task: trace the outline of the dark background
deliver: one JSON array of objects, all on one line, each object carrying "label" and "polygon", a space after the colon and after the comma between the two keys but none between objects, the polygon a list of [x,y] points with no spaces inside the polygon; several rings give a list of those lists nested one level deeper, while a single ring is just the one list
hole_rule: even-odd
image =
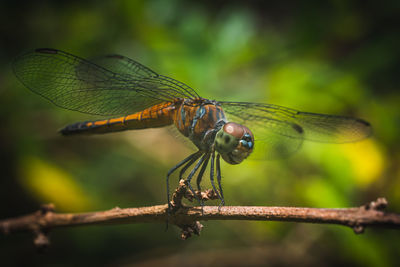
[{"label": "dark background", "polygon": [[[386,197],[391,211],[400,212],[400,148],[399,141],[400,107],[399,75],[400,67],[400,1],[309,1],[272,3],[268,1],[125,1],[25,1],[2,1],[0,5],[0,168],[0,219],[36,211],[42,203],[55,203],[58,212],[81,212],[108,209],[117,206],[124,208],[165,203],[165,175],[168,169],[193,151],[181,137],[176,138],[164,129],[134,131],[102,136],[63,138],[56,131],[71,122],[98,118],[58,108],[28,90],[16,79],[11,70],[12,59],[25,50],[40,47],[53,47],[87,58],[105,54],[118,53],[137,60],[157,72],[177,79],[196,89],[201,96],[212,99],[272,103],[305,111],[355,116],[368,120],[374,126],[374,136],[362,142],[340,145],[306,143],[301,151],[289,159],[281,161],[246,161],[237,166],[221,165],[227,205],[266,205],[324,207],[328,208],[358,206],[382,196]],[[2,266],[35,265],[79,266],[106,265],[148,266],[152,264],[171,266],[183,265],[256,266],[316,265],[321,266],[396,266],[398,262],[400,233],[394,230],[367,228],[363,235],[355,235],[351,229],[337,226],[292,223],[220,221],[206,222],[201,236],[184,241],[179,240],[179,229],[158,224],[83,227],[56,229],[51,232],[51,246],[45,255],[36,253],[31,234],[17,234],[0,237],[0,257]]]}]

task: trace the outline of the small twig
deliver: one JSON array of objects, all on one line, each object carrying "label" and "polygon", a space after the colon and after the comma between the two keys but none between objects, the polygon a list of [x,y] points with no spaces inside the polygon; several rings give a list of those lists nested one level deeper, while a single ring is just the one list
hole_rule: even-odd
[{"label": "small twig", "polygon": [[[211,189],[207,189],[209,190],[201,191],[196,190],[195,193],[198,199],[203,200],[201,201],[214,200],[219,199],[217,194]],[[190,191],[188,189],[185,193],[184,197],[190,201],[191,202],[195,199],[195,195]]]},{"label": "small twig", "polygon": [[[189,189],[188,191],[187,181],[182,179],[179,181],[179,185],[178,187],[175,191],[172,196],[171,206],[172,206],[174,211],[175,211],[184,206],[182,203],[182,199],[185,198],[192,202],[194,198],[195,200],[195,196]],[[217,194],[211,189],[210,189],[203,191],[205,192],[196,190],[195,193],[198,199],[203,201],[214,200],[219,199]]]},{"label": "small twig", "polygon": [[[170,204],[172,208],[171,213],[175,214],[179,209],[183,209],[187,208],[182,202],[183,198],[187,198],[191,203],[195,197],[191,190],[188,190],[187,180],[180,179],[178,187],[173,194]],[[203,227],[203,225],[199,221],[189,220],[185,220],[183,219],[179,221],[175,220],[175,224],[182,229],[181,238],[185,240],[193,234],[199,235]],[[217,194],[212,190],[207,190],[203,192],[199,191],[195,191],[197,198],[203,201],[218,199]]]},{"label": "small twig", "polygon": [[[53,205],[47,205],[37,212],[16,218],[5,219],[0,221],[0,232],[6,234],[23,231],[30,231],[36,233],[35,244],[42,248],[49,244],[47,233],[51,228],[95,224],[114,224],[160,222],[165,223],[169,218],[169,223],[179,226],[182,230],[181,238],[185,239],[194,234],[199,234],[203,226],[197,221],[218,220],[243,220],[276,221],[334,224],[349,226],[357,233],[362,233],[366,226],[396,228],[400,228],[400,214],[385,212],[384,210],[388,203],[385,198],[381,198],[360,207],[335,209],[288,207],[225,206],[219,209],[217,206],[189,207],[182,205],[182,198],[186,196],[193,199],[193,195],[189,194],[185,183],[181,182],[174,194],[171,203],[173,210],[172,214],[167,214],[168,204],[148,207],[119,209],[118,207],[110,210],[97,212],[69,214],[55,213]],[[203,200],[215,199],[215,194],[210,191],[196,192]]]}]

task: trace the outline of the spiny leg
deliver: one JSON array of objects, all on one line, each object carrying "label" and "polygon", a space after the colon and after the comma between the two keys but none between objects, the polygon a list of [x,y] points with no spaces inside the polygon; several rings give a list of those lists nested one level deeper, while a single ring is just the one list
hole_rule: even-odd
[{"label": "spiny leg", "polygon": [[[210,158],[210,154],[208,152],[208,155],[203,164],[202,165],[202,166],[196,180],[197,187],[199,192],[201,192],[201,188],[200,184],[204,173],[208,164]],[[201,198],[201,205],[202,207],[204,206],[204,202]]]},{"label": "spiny leg", "polygon": [[210,154],[208,152],[208,154],[207,158],[206,158],[204,163],[201,168],[196,180],[197,187],[199,191],[201,191],[201,187],[200,184],[204,173],[208,164],[210,158]]},{"label": "spiny leg", "polygon": [[217,179],[219,187],[221,198],[221,205],[220,203],[219,208],[222,206],[226,205],[225,204],[223,193],[221,182],[221,177],[220,160],[220,154],[218,154],[216,160],[216,169]]},{"label": "spiny leg", "polygon": [[183,175],[188,168],[202,155],[200,154],[196,155],[195,157],[191,158],[191,159],[181,170],[179,174],[179,182],[182,179]]},{"label": "spiny leg", "polygon": [[212,154],[211,159],[210,174],[210,178],[211,184],[213,188],[213,189],[217,195],[219,199],[222,199],[218,191],[215,186],[214,179],[214,169],[215,155],[215,151],[213,151]]},{"label": "spiny leg", "polygon": [[192,154],[176,165],[168,171],[166,179],[167,188],[167,192],[168,210],[171,210],[171,207],[169,193],[169,176],[176,170],[189,161],[190,161],[194,158],[198,158],[205,152],[199,151],[196,152]]},{"label": "spiny leg", "polygon": [[194,175],[203,163],[205,160],[205,159],[209,157],[209,153],[207,153],[203,155],[192,170],[187,179],[187,184],[190,190],[193,194],[194,196],[198,201],[201,206],[200,198],[199,200],[198,196],[195,193],[194,189],[192,187],[190,182]]}]

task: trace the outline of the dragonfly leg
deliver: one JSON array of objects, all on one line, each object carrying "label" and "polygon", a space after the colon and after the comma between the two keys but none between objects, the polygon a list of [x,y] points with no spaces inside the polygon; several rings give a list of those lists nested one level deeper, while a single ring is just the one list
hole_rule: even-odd
[{"label": "dragonfly leg", "polygon": [[214,181],[214,172],[215,156],[215,151],[213,151],[212,154],[211,159],[210,174],[210,178],[211,184],[215,193],[217,194],[218,198],[222,201],[223,201],[219,192],[216,188]]},{"label": "dragonfly leg", "polygon": [[209,153],[203,164],[201,169],[200,170],[199,174],[198,174],[196,182],[198,190],[201,191],[201,187],[200,184],[204,173],[208,164],[210,158],[210,154]]},{"label": "dragonfly leg", "polygon": [[169,176],[175,171],[183,165],[192,160],[193,158],[197,159],[204,153],[200,150],[192,154],[180,162],[168,171],[166,179],[167,191],[167,198],[169,210],[171,210],[170,198],[169,189]]},{"label": "dragonfly leg", "polygon": [[[208,152],[207,156],[208,155],[203,164],[202,165],[202,166],[196,180],[197,187],[199,192],[201,192],[201,188],[200,184],[204,173],[208,164],[210,158],[210,154]],[[202,207],[204,206],[204,202],[201,198],[201,205]]]},{"label": "dragonfly leg", "polygon": [[199,154],[192,158],[191,159],[181,170],[179,174],[179,182],[182,179],[183,175],[188,168],[201,156],[201,153],[199,153]]},{"label": "dragonfly leg", "polygon": [[192,170],[187,179],[187,184],[190,190],[193,194],[196,199],[199,203],[201,206],[201,202],[197,195],[196,195],[194,190],[192,186],[191,185],[191,180],[197,171],[201,166],[208,157],[209,159],[209,153],[207,153],[203,155]]},{"label": "dragonfly leg", "polygon": [[225,205],[224,197],[223,192],[222,186],[221,183],[221,177],[220,160],[220,154],[218,154],[216,160],[216,171],[217,179],[219,187],[221,198],[221,202],[219,206],[219,210],[220,208],[220,207]]}]

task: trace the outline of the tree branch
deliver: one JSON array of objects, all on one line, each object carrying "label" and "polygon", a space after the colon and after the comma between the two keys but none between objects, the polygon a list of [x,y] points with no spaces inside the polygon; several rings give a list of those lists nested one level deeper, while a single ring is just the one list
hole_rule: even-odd
[{"label": "tree branch", "polygon": [[[182,197],[192,200],[196,197],[188,191],[184,180],[181,180],[179,186],[173,195],[171,203],[172,211],[168,212],[168,204],[146,207],[121,209],[117,207],[106,211],[83,213],[54,213],[54,205],[44,205],[38,212],[15,218],[0,220],[0,231],[5,234],[23,231],[31,231],[36,234],[35,243],[38,247],[45,247],[50,243],[46,235],[51,228],[95,224],[114,224],[160,222],[176,225],[182,229],[182,238],[186,239],[192,235],[200,233],[202,226],[198,221],[217,220],[242,220],[277,221],[334,224],[349,226],[357,233],[363,233],[365,226],[400,228],[400,214],[392,213],[383,211],[388,204],[385,198],[381,198],[360,207],[336,209],[316,208],[284,207],[231,206],[219,207],[214,206],[194,207],[188,207],[182,204]],[[197,197],[205,201],[209,199],[217,199],[216,195],[211,189],[204,192],[196,192]]]}]

